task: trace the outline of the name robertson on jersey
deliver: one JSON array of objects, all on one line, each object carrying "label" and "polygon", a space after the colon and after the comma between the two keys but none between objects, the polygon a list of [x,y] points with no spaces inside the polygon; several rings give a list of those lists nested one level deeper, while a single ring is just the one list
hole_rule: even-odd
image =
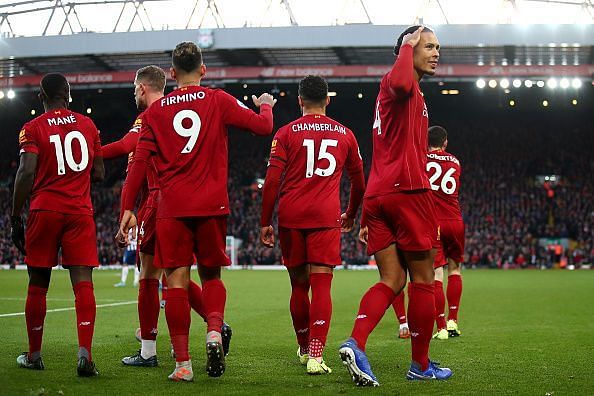
[{"label": "name robertson on jersey", "polygon": [[160,102],[161,106],[162,107],[171,105],[181,103],[204,99],[206,95],[204,91],[195,92],[168,96],[162,98]]},{"label": "name robertson on jersey", "polygon": [[346,129],[344,126],[326,123],[296,123],[298,124],[293,124],[291,128],[293,132],[308,131],[317,131],[322,132],[326,131],[335,132],[343,134],[346,134]]},{"label": "name robertson on jersey", "polygon": [[458,159],[453,156],[448,155],[444,156],[442,155],[438,155],[434,153],[428,153],[427,156],[428,158],[443,161],[447,161],[455,163],[458,165],[460,165]]}]

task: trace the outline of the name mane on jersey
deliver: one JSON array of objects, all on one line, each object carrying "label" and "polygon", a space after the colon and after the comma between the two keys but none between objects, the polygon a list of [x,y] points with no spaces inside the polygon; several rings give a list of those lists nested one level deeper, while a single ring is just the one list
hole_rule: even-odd
[{"label": "name mane on jersey", "polygon": [[434,153],[428,153],[427,156],[428,158],[443,161],[447,161],[452,162],[458,165],[460,165],[459,161],[456,157],[449,155],[438,155]]},{"label": "name mane on jersey", "polygon": [[73,114],[63,117],[59,117],[49,118],[47,119],[48,125],[53,126],[70,124],[75,123],[77,122],[75,117]]},{"label": "name mane on jersey", "polygon": [[206,94],[203,90],[198,92],[194,92],[167,96],[162,98],[160,102],[161,107],[163,107],[180,103],[190,102],[205,99]]},{"label": "name mane on jersey", "polygon": [[328,131],[331,132],[335,132],[340,133],[346,135],[346,127],[339,125],[327,123],[297,123],[293,124],[291,128],[293,132],[309,131],[324,132]]}]

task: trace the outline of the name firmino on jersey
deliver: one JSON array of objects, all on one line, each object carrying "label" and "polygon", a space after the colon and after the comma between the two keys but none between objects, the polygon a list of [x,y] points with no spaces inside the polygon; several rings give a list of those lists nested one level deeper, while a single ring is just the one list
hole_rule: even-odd
[{"label": "name firmino on jersey", "polygon": [[343,126],[326,123],[300,123],[292,125],[292,132],[309,131],[316,131],[325,132],[323,131],[337,132],[342,134],[346,134],[346,128]]},{"label": "name firmino on jersey", "polygon": [[180,103],[189,102],[197,100],[201,100],[205,98],[206,94],[202,91],[199,92],[187,93],[179,95],[175,95],[164,97],[160,100],[161,107],[167,106]]}]

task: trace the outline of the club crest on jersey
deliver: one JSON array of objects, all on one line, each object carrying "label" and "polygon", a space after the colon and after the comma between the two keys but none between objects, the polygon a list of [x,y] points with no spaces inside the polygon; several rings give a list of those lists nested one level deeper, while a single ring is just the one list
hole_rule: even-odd
[{"label": "club crest on jersey", "polygon": [[26,134],[26,130],[24,128],[20,131],[19,136],[19,144],[21,144],[27,141]]}]

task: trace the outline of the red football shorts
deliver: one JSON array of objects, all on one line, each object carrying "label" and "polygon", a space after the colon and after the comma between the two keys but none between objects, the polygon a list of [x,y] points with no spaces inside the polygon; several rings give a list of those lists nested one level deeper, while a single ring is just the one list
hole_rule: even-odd
[{"label": "red football shorts", "polygon": [[279,237],[283,260],[283,263],[286,267],[290,268],[306,264],[319,264],[331,266],[336,266],[341,264],[340,248],[340,228],[302,229],[287,228],[279,227]]},{"label": "red football shorts", "polygon": [[156,256],[155,265],[161,268],[173,268],[191,266],[194,262],[194,254],[199,266],[217,267],[230,265],[230,260],[226,252],[227,215],[223,216],[178,218],[157,218],[156,223]]},{"label": "red football shorts", "polygon": [[451,259],[459,264],[464,261],[463,255],[464,253],[465,231],[465,226],[463,220],[459,219],[460,220],[443,220],[439,221],[440,227],[440,241],[434,263],[434,268],[438,268],[447,264],[447,258]]},{"label": "red football shorts", "polygon": [[430,190],[424,190],[413,192],[401,192],[364,199],[363,209],[366,215],[368,230],[368,238],[367,252],[370,256],[394,243],[398,249],[406,251],[427,251],[437,247],[438,239],[438,231],[432,194]]},{"label": "red football shorts", "polygon": [[96,229],[94,220],[92,215],[72,214],[67,214],[51,211],[35,210],[30,212],[28,216],[25,243],[26,254],[25,261],[28,266],[34,267],[51,268],[59,264],[58,259],[58,252],[61,247],[61,265],[66,266],[79,266],[98,267],[98,262]]},{"label": "red football shorts", "polygon": [[138,214],[140,227],[139,226],[138,239],[138,246],[140,252],[150,255],[155,255],[156,225],[156,208],[145,206],[140,209]]}]

